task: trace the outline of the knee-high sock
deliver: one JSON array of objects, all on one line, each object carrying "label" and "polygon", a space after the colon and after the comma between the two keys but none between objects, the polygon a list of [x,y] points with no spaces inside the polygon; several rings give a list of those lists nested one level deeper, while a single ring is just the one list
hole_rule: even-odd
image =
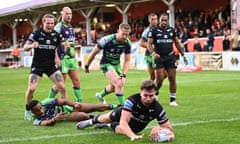
[{"label": "knee-high sock", "polygon": [[82,92],[80,88],[81,87],[73,87],[74,94],[78,102],[82,102]]},{"label": "knee-high sock", "polygon": [[123,105],[125,101],[125,96],[122,94],[116,94],[118,100],[121,105]]},{"label": "knee-high sock", "polygon": [[52,88],[51,88],[49,92],[48,98],[55,98],[55,96],[56,96],[58,92]]}]

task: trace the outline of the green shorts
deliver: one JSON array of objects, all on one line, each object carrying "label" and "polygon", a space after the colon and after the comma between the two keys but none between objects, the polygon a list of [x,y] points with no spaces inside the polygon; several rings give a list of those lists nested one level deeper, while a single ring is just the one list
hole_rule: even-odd
[{"label": "green shorts", "polygon": [[120,64],[116,65],[108,64],[100,64],[100,67],[104,74],[108,71],[111,70],[115,70],[119,76],[122,75],[122,70]]},{"label": "green shorts", "polygon": [[72,70],[78,70],[79,68],[79,66],[77,60],[74,58],[63,58],[61,61],[61,71],[64,75],[65,74]]},{"label": "green shorts", "polygon": [[152,55],[148,55],[144,57],[144,59],[148,67],[155,68],[156,67],[154,57]]},{"label": "green shorts", "polygon": [[63,112],[67,114],[69,114],[73,112],[73,107],[66,105],[64,105],[63,108]]}]

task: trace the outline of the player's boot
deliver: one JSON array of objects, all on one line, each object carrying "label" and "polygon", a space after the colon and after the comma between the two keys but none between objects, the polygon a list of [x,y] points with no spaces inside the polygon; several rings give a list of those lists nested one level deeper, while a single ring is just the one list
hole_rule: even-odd
[{"label": "player's boot", "polygon": [[86,120],[78,122],[75,127],[77,128],[75,129],[83,129],[92,125],[93,125],[93,119],[88,119],[90,120]]},{"label": "player's boot", "polygon": [[170,106],[178,106],[178,105],[176,101],[172,101],[171,103],[170,101]]},{"label": "player's boot", "polygon": [[107,104],[106,100],[102,97],[100,93],[96,93],[96,96],[102,104]]}]

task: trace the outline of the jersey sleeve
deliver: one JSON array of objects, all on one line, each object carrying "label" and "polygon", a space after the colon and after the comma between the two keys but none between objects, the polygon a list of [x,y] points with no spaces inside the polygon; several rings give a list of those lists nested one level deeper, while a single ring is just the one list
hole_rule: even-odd
[{"label": "jersey sleeve", "polygon": [[156,28],[152,29],[148,32],[148,33],[147,37],[150,38],[154,38],[154,29]]},{"label": "jersey sleeve", "polygon": [[36,32],[32,32],[29,36],[27,40],[27,41],[32,42],[37,41],[37,32],[35,31]]},{"label": "jersey sleeve", "polygon": [[59,33],[61,33],[61,31],[62,23],[60,22],[56,24],[54,28],[55,31]]},{"label": "jersey sleeve", "polygon": [[101,38],[97,45],[99,45],[97,46],[101,49],[105,49],[104,48],[107,44],[109,41],[107,37],[106,36],[102,38]]},{"label": "jersey sleeve", "polygon": [[128,38],[127,40],[126,49],[125,50],[125,54],[130,54],[131,53],[131,49],[132,45],[130,40]]},{"label": "jersey sleeve", "polygon": [[143,32],[141,38],[142,39],[145,41],[147,41],[149,29],[147,27]]},{"label": "jersey sleeve", "polygon": [[127,111],[132,112],[132,110],[134,106],[136,103],[134,100],[133,96],[135,96],[133,95],[129,97],[128,97],[124,104],[124,105],[123,109]]},{"label": "jersey sleeve", "polygon": [[41,124],[41,120],[37,119],[36,118],[33,122],[33,125],[38,126],[42,125]]},{"label": "jersey sleeve", "polygon": [[157,108],[158,110],[157,116],[157,120],[160,125],[168,121],[168,117],[166,113],[160,104]]}]

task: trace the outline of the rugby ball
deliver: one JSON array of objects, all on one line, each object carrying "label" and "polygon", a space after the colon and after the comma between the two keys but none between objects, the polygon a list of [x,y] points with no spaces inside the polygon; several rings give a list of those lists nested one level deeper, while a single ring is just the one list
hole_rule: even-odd
[{"label": "rugby ball", "polygon": [[174,139],[174,133],[168,129],[160,129],[159,132],[158,137],[154,139],[151,139],[152,141],[157,142],[172,142]]}]

